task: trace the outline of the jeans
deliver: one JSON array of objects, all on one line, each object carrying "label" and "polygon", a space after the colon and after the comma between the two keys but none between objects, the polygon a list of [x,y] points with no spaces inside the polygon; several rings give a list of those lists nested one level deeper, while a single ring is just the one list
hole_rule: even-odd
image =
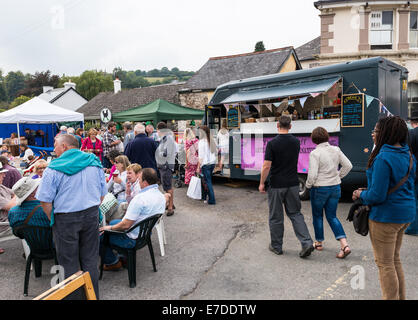
[{"label": "jeans", "polygon": [[[135,247],[136,241],[136,240],[130,238],[125,234],[111,234],[109,237],[109,242],[114,245],[124,248],[131,248]],[[106,248],[104,260],[104,264],[109,265],[116,264],[119,260],[119,256],[118,256],[114,254],[112,249],[107,247]],[[113,220],[108,224],[111,225],[115,225],[122,221],[123,220]],[[100,238],[100,245],[103,246],[103,234]]]},{"label": "jeans", "polygon": [[213,165],[206,165],[202,166],[201,170],[204,178],[207,184],[208,189],[207,193],[203,188],[202,191],[202,196],[203,200],[206,200],[207,196],[209,196],[208,204],[212,205],[216,204],[214,191],[213,189],[212,180],[212,176],[215,165],[216,164],[211,164]]},{"label": "jeans", "polygon": [[405,300],[406,298],[405,280],[402,265],[400,259],[400,251],[404,232],[408,225],[409,224],[383,223],[374,221],[369,219],[369,233],[374,253],[375,261],[379,271],[379,277],[383,298],[385,300]]},{"label": "jeans", "polygon": [[341,190],[340,185],[335,185],[337,186],[312,187],[310,194],[312,211],[313,219],[313,224],[315,233],[315,237],[318,242],[324,241],[323,215],[324,209],[326,218],[333,232],[336,239],[338,240],[346,237],[343,227],[336,215],[339,200],[341,196]]},{"label": "jeans", "polygon": [[413,235],[418,235],[418,186],[416,183],[415,185],[415,193],[417,209],[415,218],[415,222],[414,220],[405,231],[406,234]]}]

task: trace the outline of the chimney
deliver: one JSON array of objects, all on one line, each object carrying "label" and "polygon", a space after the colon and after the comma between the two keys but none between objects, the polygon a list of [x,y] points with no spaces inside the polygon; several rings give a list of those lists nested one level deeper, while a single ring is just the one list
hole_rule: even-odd
[{"label": "chimney", "polygon": [[71,78],[69,81],[64,83],[64,87],[66,91],[67,90],[71,88],[76,89],[76,84],[71,82]]},{"label": "chimney", "polygon": [[115,94],[121,91],[121,80],[120,82],[119,78],[115,77],[117,78],[113,81],[114,83],[114,92]]},{"label": "chimney", "polygon": [[43,93],[45,93],[51,90],[53,90],[53,87],[51,86],[43,86]]}]

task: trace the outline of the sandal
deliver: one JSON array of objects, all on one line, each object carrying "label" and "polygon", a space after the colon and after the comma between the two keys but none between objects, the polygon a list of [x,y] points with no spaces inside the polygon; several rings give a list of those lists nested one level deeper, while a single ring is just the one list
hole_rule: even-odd
[{"label": "sandal", "polygon": [[322,251],[323,249],[323,245],[321,243],[317,242],[314,243],[314,248],[319,251]]},{"label": "sandal", "polygon": [[[343,248],[341,248],[339,253],[338,253],[336,257],[340,259],[343,259],[351,253],[351,250],[348,245]],[[345,249],[349,248],[348,249],[348,250]],[[341,254],[342,252],[342,256]]]}]

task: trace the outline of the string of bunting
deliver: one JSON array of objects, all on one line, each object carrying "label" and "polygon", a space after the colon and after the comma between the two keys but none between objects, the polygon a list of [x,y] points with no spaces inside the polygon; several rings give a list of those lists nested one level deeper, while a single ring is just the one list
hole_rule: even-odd
[{"label": "string of bunting", "polygon": [[[293,104],[297,100],[299,100],[301,106],[303,109],[306,102],[309,97],[315,98],[321,94],[321,92],[315,92],[300,98],[290,100],[290,99],[286,98],[280,102],[269,104],[263,104],[268,108],[271,113],[272,111],[272,106],[278,107],[281,106],[281,109],[286,109],[286,107]],[[374,100],[377,100],[379,103],[379,113],[383,113],[387,116],[394,116],[383,103],[379,98],[375,97],[365,94],[366,106],[369,107]],[[230,106],[243,106],[247,112],[249,110],[249,105],[241,104],[235,104],[231,105],[225,104],[224,105],[228,113],[228,111]],[[348,91],[352,87],[354,87],[358,93],[362,93],[354,83],[352,82],[349,86],[346,91]],[[254,105],[259,113],[262,105]]]},{"label": "string of bunting", "polygon": [[[366,105],[367,109],[373,101],[376,100],[379,102],[379,113],[383,113],[388,117],[394,116],[387,108],[380,99],[369,95],[365,94]],[[362,93],[354,83],[352,82],[348,88],[347,89],[347,90],[354,86],[358,93]]]}]

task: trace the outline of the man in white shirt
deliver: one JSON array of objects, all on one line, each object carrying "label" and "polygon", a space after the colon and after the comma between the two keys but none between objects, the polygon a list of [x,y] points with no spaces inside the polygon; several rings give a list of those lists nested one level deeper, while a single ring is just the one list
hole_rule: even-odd
[{"label": "man in white shirt", "polygon": [[[165,196],[158,190],[158,177],[156,171],[151,168],[143,168],[140,174],[139,179],[141,190],[132,200],[129,205],[126,213],[122,220],[112,220],[109,225],[100,228],[101,233],[106,230],[124,231],[128,230],[134,225],[152,215],[163,213],[165,212],[166,200]],[[109,239],[110,243],[125,248],[132,248],[136,245],[136,240],[139,234],[139,227],[127,234],[112,234]],[[109,248],[106,248],[106,252],[104,260],[104,271],[121,269],[122,264],[118,257],[114,255],[113,251]]]}]

